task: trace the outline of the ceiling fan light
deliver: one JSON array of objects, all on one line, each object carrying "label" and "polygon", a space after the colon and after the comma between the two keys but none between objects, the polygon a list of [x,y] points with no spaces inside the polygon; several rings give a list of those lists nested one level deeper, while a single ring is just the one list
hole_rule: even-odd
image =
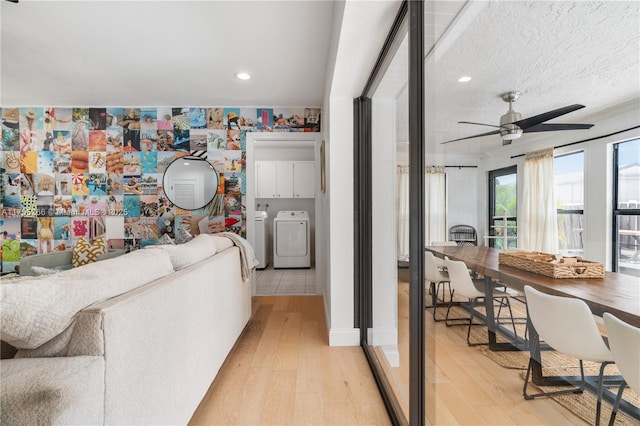
[{"label": "ceiling fan light", "polygon": [[503,140],[512,140],[520,138],[523,132],[521,128],[512,122],[522,119],[520,113],[510,110],[508,113],[503,115],[500,120],[501,126],[500,134]]},{"label": "ceiling fan light", "polygon": [[503,140],[513,140],[517,139],[521,137],[521,132],[516,132],[518,133],[508,133],[501,135]]}]

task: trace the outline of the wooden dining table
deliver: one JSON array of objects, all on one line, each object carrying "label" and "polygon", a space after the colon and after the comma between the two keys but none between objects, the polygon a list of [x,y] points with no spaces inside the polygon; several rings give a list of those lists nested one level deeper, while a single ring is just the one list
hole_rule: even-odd
[{"label": "wooden dining table", "polygon": [[546,294],[577,298],[586,302],[594,315],[602,316],[604,312],[608,312],[630,324],[640,328],[640,278],[613,272],[605,272],[604,278],[552,278],[526,271],[513,267],[499,264],[498,254],[500,250],[491,247],[479,246],[468,247],[460,246],[431,246],[425,248],[441,259],[446,256],[453,260],[459,260],[464,261],[468,268],[483,276],[488,277],[521,292],[526,284]]},{"label": "wooden dining table", "polygon": [[[489,294],[498,283],[522,292],[526,284],[542,292],[553,295],[576,298],[584,301],[595,316],[601,316],[607,312],[636,327],[640,327],[640,278],[613,272],[606,272],[603,278],[552,278],[498,263],[500,250],[491,247],[479,246],[429,246],[424,249],[431,251],[437,257],[463,261],[469,269],[484,277],[485,294]],[[576,377],[551,377],[543,375],[539,345],[520,344],[517,338],[513,344],[497,343],[496,332],[502,331],[494,318],[492,297],[485,297],[485,305],[489,344],[491,350],[521,350],[524,346],[529,350],[532,363],[532,381],[537,385],[555,385],[576,382]],[[620,408],[640,420],[640,412],[637,408],[623,402]],[[530,332],[528,339],[532,340],[538,335],[529,321]],[[612,400],[611,392],[605,392],[605,399]]]}]

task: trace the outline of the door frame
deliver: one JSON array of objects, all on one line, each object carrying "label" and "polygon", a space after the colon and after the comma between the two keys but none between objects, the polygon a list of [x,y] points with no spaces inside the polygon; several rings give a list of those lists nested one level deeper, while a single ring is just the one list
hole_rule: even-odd
[{"label": "door frame", "polygon": [[[322,255],[323,239],[326,233],[323,227],[323,223],[320,219],[323,212],[319,194],[321,194],[319,173],[320,167],[320,159],[319,152],[322,139],[322,133],[318,132],[305,133],[301,132],[246,132],[246,165],[245,170],[246,188],[245,201],[247,241],[254,247],[255,241],[255,227],[254,223],[256,191],[255,184],[255,145],[277,148],[307,148],[312,147],[314,151],[315,175],[315,200],[314,205],[316,219],[314,223],[315,231],[315,259],[316,265],[324,261],[318,257]],[[325,283],[316,276],[316,294],[323,294]]]}]

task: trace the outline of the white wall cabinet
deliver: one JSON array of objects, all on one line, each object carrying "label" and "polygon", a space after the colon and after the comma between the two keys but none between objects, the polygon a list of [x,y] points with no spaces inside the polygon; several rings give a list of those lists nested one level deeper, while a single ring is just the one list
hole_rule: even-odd
[{"label": "white wall cabinet", "polygon": [[293,162],[289,161],[276,161],[276,198],[293,198],[294,196],[293,166]]},{"label": "white wall cabinet", "polygon": [[315,169],[314,162],[310,161],[255,161],[256,173],[256,198],[314,198],[315,178]]},{"label": "white wall cabinet", "polygon": [[293,162],[293,198],[314,198],[315,194],[315,164],[312,162]]},{"label": "white wall cabinet", "polygon": [[256,198],[277,198],[277,186],[276,175],[277,171],[276,166],[276,162],[268,161],[255,161],[256,179],[255,185],[256,191]]}]

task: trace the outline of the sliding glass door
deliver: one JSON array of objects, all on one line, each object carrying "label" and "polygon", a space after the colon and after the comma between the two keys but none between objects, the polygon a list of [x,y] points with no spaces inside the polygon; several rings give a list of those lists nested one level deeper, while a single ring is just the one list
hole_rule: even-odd
[{"label": "sliding glass door", "polygon": [[[394,424],[421,424],[425,423],[424,364],[424,291],[423,268],[424,246],[424,94],[423,1],[409,1],[403,2],[368,81],[360,97],[354,100],[355,135],[354,142],[355,221],[355,287],[360,303],[357,308],[363,348],[376,379]],[[409,241],[408,260],[399,265],[397,248],[396,175],[398,144],[404,149],[409,171],[408,231]]]}]

